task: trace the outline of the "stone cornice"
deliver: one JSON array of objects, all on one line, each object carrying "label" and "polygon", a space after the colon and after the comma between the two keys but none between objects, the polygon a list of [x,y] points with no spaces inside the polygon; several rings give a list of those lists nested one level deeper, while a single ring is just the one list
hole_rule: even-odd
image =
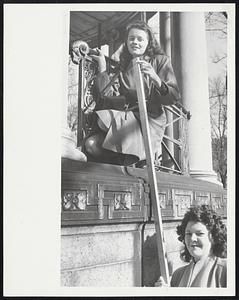
[{"label": "stone cornice", "polygon": [[[150,201],[150,195],[147,174],[147,170],[128,167],[126,168],[118,166],[94,163],[78,162],[66,159],[62,159],[62,225],[71,225],[104,224],[153,221],[153,216]],[[162,215],[163,220],[177,220],[182,218],[189,206],[196,204],[210,204],[225,217],[226,215],[226,191],[216,184],[199,180],[186,176],[169,174],[164,172],[157,172],[158,189]]]}]

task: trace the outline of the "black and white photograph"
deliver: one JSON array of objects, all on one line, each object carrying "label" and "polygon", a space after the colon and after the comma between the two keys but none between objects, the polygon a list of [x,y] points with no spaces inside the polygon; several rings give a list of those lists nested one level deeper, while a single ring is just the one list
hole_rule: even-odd
[{"label": "black and white photograph", "polygon": [[[67,296],[107,295],[174,296],[199,295],[210,296],[233,296],[235,292],[235,197],[234,193],[235,143],[234,139],[235,79],[235,4],[229,4],[102,4],[5,5],[4,73],[5,77],[4,110],[5,166],[4,223],[5,295],[10,296]],[[18,26],[12,21],[23,16]],[[19,164],[16,169],[11,158]]]}]

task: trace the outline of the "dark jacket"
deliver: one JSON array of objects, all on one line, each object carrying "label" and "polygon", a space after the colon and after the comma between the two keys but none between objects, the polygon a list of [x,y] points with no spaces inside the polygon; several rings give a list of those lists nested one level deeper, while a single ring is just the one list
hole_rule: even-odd
[{"label": "dark jacket", "polygon": [[[146,61],[150,62],[159,77],[162,81],[162,85],[160,89],[155,86],[152,81],[151,83],[145,74],[144,77],[144,81],[145,93],[147,104],[148,115],[154,118],[156,118],[161,115],[163,111],[162,108],[163,105],[171,105],[176,103],[180,99],[180,95],[175,76],[169,58],[165,55],[156,55],[154,58],[144,57]],[[115,95],[118,96],[120,95],[125,97],[126,101],[129,105],[129,108],[137,106],[137,96],[135,84],[135,81],[133,77],[133,67],[131,62],[127,69],[124,71],[119,72],[118,79],[114,83],[112,88],[108,91],[106,95],[109,96]],[[106,85],[110,80],[109,76],[106,72],[102,72],[97,75],[95,83],[96,83],[96,90],[101,91]]]}]

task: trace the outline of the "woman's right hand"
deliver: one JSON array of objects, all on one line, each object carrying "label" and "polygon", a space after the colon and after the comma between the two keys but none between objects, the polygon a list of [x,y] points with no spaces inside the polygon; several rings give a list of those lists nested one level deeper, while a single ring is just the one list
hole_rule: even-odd
[{"label": "woman's right hand", "polygon": [[91,54],[91,56],[96,62],[97,60],[99,71],[101,73],[105,71],[106,71],[106,62],[105,57],[100,49],[96,49],[96,50],[98,53],[98,55],[95,55]]},{"label": "woman's right hand", "polygon": [[157,282],[155,282],[154,286],[157,287],[169,287],[169,284],[165,283],[165,282],[162,276],[160,276]]}]

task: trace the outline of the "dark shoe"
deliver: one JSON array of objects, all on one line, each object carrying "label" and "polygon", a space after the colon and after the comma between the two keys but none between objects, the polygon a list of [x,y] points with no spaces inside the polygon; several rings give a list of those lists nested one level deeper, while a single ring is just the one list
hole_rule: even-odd
[{"label": "dark shoe", "polygon": [[165,161],[162,161],[162,166],[168,168],[172,168],[174,165],[174,163],[172,159],[171,158]]},{"label": "dark shoe", "polygon": [[137,168],[146,168],[147,166],[146,160],[141,160],[139,161],[135,164],[136,169]]},{"label": "dark shoe", "polygon": [[130,166],[136,164],[139,160],[139,158],[137,156],[129,154],[122,154],[124,155],[123,164],[125,166]]}]

